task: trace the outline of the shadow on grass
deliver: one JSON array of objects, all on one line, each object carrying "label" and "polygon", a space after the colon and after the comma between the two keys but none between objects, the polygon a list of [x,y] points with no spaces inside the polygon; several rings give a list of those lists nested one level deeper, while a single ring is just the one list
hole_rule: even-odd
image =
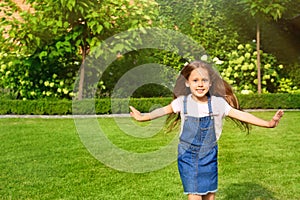
[{"label": "shadow on grass", "polygon": [[275,198],[273,192],[269,190],[258,184],[249,182],[243,182],[245,183],[240,183],[232,184],[224,190],[224,199],[236,200],[279,200]]}]

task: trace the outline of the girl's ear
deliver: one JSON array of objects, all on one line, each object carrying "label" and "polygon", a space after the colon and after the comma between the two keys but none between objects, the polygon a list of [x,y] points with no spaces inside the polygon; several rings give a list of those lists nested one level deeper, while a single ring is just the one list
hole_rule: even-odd
[{"label": "girl's ear", "polygon": [[188,83],[189,82],[185,82],[185,86],[188,87],[190,87]]}]

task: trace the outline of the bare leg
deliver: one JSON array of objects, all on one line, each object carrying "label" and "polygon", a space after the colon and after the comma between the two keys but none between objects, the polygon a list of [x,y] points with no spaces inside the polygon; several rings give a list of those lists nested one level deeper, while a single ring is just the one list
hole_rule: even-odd
[{"label": "bare leg", "polygon": [[202,200],[202,196],[200,195],[189,194],[188,196],[188,200]]},{"label": "bare leg", "polygon": [[215,193],[209,193],[206,195],[202,196],[202,200],[215,200]]}]

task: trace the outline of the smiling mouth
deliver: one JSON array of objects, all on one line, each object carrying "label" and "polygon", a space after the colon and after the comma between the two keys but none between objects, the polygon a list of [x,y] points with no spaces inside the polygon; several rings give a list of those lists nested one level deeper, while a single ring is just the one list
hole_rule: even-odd
[{"label": "smiling mouth", "polygon": [[199,93],[202,93],[206,90],[204,89],[197,89],[195,90]]}]

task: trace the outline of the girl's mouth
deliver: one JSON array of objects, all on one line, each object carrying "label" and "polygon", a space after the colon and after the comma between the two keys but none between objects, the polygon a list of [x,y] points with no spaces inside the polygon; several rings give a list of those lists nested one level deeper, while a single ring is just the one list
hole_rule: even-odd
[{"label": "girl's mouth", "polygon": [[204,89],[197,89],[195,90],[199,93],[202,93],[206,90]]}]

